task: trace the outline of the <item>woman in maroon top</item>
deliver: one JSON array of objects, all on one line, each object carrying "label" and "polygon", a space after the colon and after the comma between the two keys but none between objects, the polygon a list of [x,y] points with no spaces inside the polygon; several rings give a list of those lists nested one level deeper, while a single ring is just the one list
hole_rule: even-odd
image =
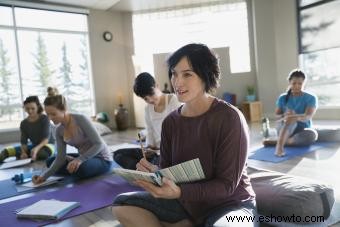
[{"label": "woman in maroon top", "polygon": [[[246,172],[246,163],[248,148],[248,130],[246,122],[243,116],[237,108],[209,94],[218,86],[219,74],[218,60],[208,47],[202,44],[189,44],[176,51],[168,60],[169,76],[179,101],[185,103],[165,118],[162,127],[160,168],[164,168],[199,157],[206,179],[197,182],[178,185],[168,179],[163,178],[163,185],[159,187],[144,181],[135,181],[147,192],[137,192],[119,195],[114,202],[113,212],[121,223],[125,226],[191,226],[195,225],[206,226],[234,226],[230,218],[235,218],[235,226],[240,224],[236,218],[244,218],[246,222],[241,226],[257,226],[256,220],[247,222],[247,217],[252,218],[256,216],[255,196]],[[137,164],[138,170],[152,172],[158,168],[143,159]]]}]

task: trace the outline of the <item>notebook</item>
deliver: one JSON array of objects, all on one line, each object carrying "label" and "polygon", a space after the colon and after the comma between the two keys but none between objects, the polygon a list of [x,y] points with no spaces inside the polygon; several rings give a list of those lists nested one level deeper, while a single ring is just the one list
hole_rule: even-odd
[{"label": "notebook", "polygon": [[205,176],[200,162],[198,158],[192,160],[181,163],[164,169],[159,170],[154,173],[145,172],[134,170],[125,169],[119,168],[113,168],[113,172],[118,175],[122,177],[126,180],[130,182],[137,180],[144,180],[160,186],[162,185],[162,176],[172,180],[173,182],[178,184],[183,183],[198,181],[198,180],[205,179]]},{"label": "notebook", "polygon": [[60,218],[72,210],[80,206],[80,202],[70,202],[54,200],[41,200],[33,204],[18,211],[17,212],[17,218],[42,219],[45,220],[56,220]]}]

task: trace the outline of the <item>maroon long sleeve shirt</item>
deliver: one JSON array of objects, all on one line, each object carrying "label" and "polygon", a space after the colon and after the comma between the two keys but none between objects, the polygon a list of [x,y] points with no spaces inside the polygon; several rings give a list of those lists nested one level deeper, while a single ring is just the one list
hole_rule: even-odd
[{"label": "maroon long sleeve shirt", "polygon": [[195,221],[199,222],[203,220],[212,210],[227,206],[237,205],[242,201],[255,199],[255,195],[246,172],[246,163],[249,143],[248,126],[241,112],[233,106],[219,99],[215,99],[208,111],[199,116],[193,117],[186,117],[181,115],[181,107],[170,114],[164,121],[162,126],[161,149],[161,156],[160,167],[165,168],[186,161],[196,158],[200,159],[206,179],[202,181],[180,185],[181,193],[180,202]]}]

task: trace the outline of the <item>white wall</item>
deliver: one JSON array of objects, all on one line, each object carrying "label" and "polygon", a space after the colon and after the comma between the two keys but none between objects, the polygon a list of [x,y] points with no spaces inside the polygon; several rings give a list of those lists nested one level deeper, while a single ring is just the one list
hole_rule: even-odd
[{"label": "white wall", "polygon": [[252,0],[252,19],[254,34],[255,57],[256,73],[259,97],[263,104],[264,115],[268,115],[274,111],[276,97],[279,94],[278,87],[276,71],[277,67],[276,56],[276,45],[275,41],[274,16],[273,7],[274,3],[273,0]]},{"label": "white wall", "polygon": [[[96,111],[99,112],[104,111],[109,113],[111,122],[109,124],[113,127],[115,127],[114,114],[114,110],[118,105],[120,94],[122,97],[122,101],[125,107],[128,108],[130,116],[130,122],[133,123],[133,109],[131,99],[130,79],[128,75],[132,73],[130,67],[129,56],[131,52],[131,45],[129,45],[129,33],[128,31],[131,26],[124,24],[129,17],[122,13],[96,10],[91,10],[89,17],[89,28],[91,55],[93,76],[93,81],[96,103]],[[107,30],[113,34],[113,40],[110,42],[106,42],[102,37],[103,32]]]},{"label": "white wall", "polygon": [[169,78],[168,73],[168,69],[166,61],[167,59],[170,55],[170,53],[161,53],[159,54],[154,54],[153,57],[153,64],[155,65],[154,70],[154,74],[156,82],[161,90],[165,89],[164,88],[164,84],[167,83],[168,85],[168,90],[171,87]]},{"label": "white wall", "polygon": [[246,87],[249,85],[254,85],[256,88],[256,76],[253,68],[251,72],[239,73],[231,73],[230,68],[230,61],[229,48],[214,48],[215,53],[218,55],[219,59],[220,72],[221,74],[220,81],[220,85],[216,92],[216,97],[222,98],[225,91],[231,93],[236,94],[236,99],[237,105],[241,106],[241,102],[245,101],[246,91]]},{"label": "white wall", "polygon": [[294,0],[283,1],[275,0],[273,7],[274,22],[275,40],[275,52],[277,64],[276,72],[278,85],[278,89],[281,91],[286,91],[288,83],[287,81],[287,77],[290,71],[295,68],[298,68],[298,45],[297,22],[296,1]]}]

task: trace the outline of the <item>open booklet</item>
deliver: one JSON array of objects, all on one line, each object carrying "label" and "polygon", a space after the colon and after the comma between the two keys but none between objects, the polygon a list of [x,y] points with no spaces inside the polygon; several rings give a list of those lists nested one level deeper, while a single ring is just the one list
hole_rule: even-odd
[{"label": "open booklet", "polygon": [[56,220],[60,218],[72,210],[80,206],[80,202],[70,202],[54,200],[41,200],[29,206],[24,208],[19,211],[17,211],[17,217],[20,218],[40,219],[47,220]]},{"label": "open booklet", "polygon": [[198,158],[192,160],[181,163],[164,169],[161,169],[154,173],[145,172],[134,170],[125,169],[119,168],[113,168],[113,172],[118,175],[130,182],[137,180],[144,180],[155,184],[161,186],[162,184],[162,177],[165,177],[173,181],[178,184],[197,181],[205,178],[205,176],[200,162]]}]

